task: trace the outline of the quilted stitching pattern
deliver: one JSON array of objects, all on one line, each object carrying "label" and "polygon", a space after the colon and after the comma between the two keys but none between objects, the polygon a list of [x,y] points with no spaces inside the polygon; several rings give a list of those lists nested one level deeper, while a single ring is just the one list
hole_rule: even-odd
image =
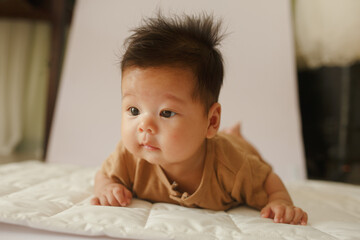
[{"label": "quilted stitching pattern", "polygon": [[97,206],[91,206],[89,202],[92,195],[93,179],[96,169],[92,168],[82,168],[74,166],[46,164],[33,161],[0,166],[0,221],[42,229],[85,235],[145,239],[359,239],[360,233],[360,188],[355,186],[340,184],[309,181],[304,183],[289,184],[288,188],[296,203],[304,208],[310,215],[309,226],[295,226],[283,224],[274,224],[271,220],[260,218],[258,211],[245,207],[239,207],[226,212],[187,208],[175,205],[159,203],[152,204],[135,198],[128,208]]}]

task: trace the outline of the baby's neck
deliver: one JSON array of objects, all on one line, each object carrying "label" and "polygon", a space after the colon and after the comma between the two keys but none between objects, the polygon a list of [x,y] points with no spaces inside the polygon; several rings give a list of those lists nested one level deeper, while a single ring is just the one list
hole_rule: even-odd
[{"label": "baby's neck", "polygon": [[191,161],[169,165],[161,166],[165,173],[170,183],[175,182],[179,185],[177,189],[181,192],[186,192],[190,194],[194,193],[197,189],[201,182],[205,162],[206,154],[206,141],[201,148],[202,148],[195,158]]}]

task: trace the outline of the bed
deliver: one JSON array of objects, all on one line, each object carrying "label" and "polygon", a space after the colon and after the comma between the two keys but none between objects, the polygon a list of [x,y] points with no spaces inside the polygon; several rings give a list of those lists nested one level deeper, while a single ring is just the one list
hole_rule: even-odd
[{"label": "bed", "polygon": [[21,163],[8,164],[0,167],[1,180],[0,187],[0,221],[9,224],[15,224],[48,231],[92,237],[106,237],[137,239],[281,239],[305,239],[309,240],[328,239],[360,239],[360,188],[352,185],[317,181],[310,181],[296,182],[286,185],[296,204],[300,205],[309,213],[310,219],[308,226],[276,224],[269,219],[260,218],[259,211],[243,206],[226,211],[215,211],[187,208],[175,205],[162,203],[152,203],[136,199],[127,208],[117,207],[95,206],[90,205],[93,186],[93,178],[96,168],[85,168],[67,164],[47,164],[36,161],[29,161]]},{"label": "bed", "polygon": [[[77,0],[72,28],[71,29],[46,162],[32,160],[0,166],[0,239],[140,239],[360,239],[360,186],[328,182],[306,180],[306,175],[297,98],[293,47],[291,33],[290,2],[285,0],[272,1],[260,0],[227,1],[227,4],[204,0],[164,1],[156,0],[140,1],[96,0]],[[92,196],[94,174],[104,159],[112,152],[120,138],[120,101],[120,76],[116,56],[129,29],[137,25],[142,16],[152,14],[157,7],[170,11],[191,12],[208,11],[224,17],[224,24],[231,33],[222,48],[224,54],[226,70],[225,84],[219,99],[223,107],[222,126],[228,126],[238,121],[242,122],[243,134],[258,147],[259,151],[286,183],[294,202],[309,213],[309,226],[297,226],[272,223],[271,219],[261,219],[257,210],[242,206],[224,212],[185,208],[175,205],[160,203],[153,204],[136,198],[128,208],[93,206],[89,203]]]}]

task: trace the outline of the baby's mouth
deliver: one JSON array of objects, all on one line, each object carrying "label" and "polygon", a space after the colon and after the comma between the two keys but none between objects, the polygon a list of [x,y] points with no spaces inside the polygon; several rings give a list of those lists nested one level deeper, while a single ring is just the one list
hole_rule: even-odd
[{"label": "baby's mouth", "polygon": [[141,143],[143,144],[140,144],[140,146],[146,149],[151,151],[160,150],[159,148],[154,146],[150,144],[145,143]]}]

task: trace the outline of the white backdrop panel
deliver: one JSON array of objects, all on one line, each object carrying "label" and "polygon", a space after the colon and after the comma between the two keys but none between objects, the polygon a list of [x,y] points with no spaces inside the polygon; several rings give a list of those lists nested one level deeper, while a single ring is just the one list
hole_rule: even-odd
[{"label": "white backdrop panel", "polygon": [[222,19],[228,35],[223,42],[221,48],[225,62],[225,82],[220,97],[220,102],[223,106],[222,127],[229,126],[241,120],[244,135],[257,147],[266,160],[272,164],[276,172],[283,178],[289,180],[302,179],[306,177],[301,133],[295,69],[290,4],[288,0],[269,1],[265,0],[227,0],[223,1],[211,0],[168,0],[164,1],[158,0],[102,0],[78,0],[72,26],[66,55],[50,142],[47,162],[65,162],[91,166],[98,166],[111,152],[120,138],[120,108],[121,104],[120,87],[121,73],[119,67],[119,57],[124,39],[129,35],[129,29],[139,25],[142,17],[153,16],[160,7],[165,15],[169,13],[190,13],[209,12]]}]

